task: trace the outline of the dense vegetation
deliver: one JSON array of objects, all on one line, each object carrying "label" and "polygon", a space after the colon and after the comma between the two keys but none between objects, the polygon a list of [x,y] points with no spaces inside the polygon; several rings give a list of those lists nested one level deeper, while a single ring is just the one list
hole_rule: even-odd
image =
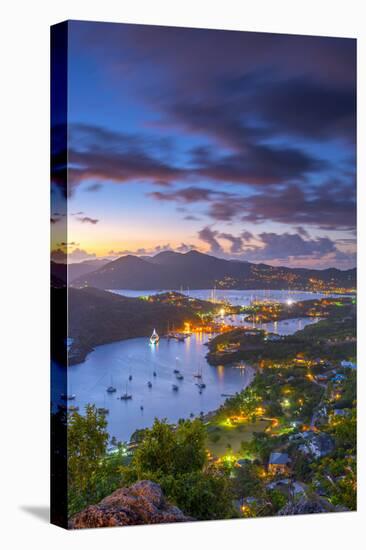
[{"label": "dense vegetation", "polygon": [[161,485],[167,497],[187,514],[198,519],[218,519],[233,516],[231,484],[223,468],[208,465],[205,444],[206,434],[201,420],[181,421],[175,428],[164,421],[156,421],[151,429],[147,429],[143,440],[134,454],[131,463],[127,464],[125,448],[121,445],[117,453],[111,455],[107,454],[108,437],[104,415],[99,413],[94,406],[86,406],[85,417],[76,412],[70,414],[68,434],[69,511],[70,515],[99,500],[120,486],[129,485],[138,480],[147,479],[155,481]]}]

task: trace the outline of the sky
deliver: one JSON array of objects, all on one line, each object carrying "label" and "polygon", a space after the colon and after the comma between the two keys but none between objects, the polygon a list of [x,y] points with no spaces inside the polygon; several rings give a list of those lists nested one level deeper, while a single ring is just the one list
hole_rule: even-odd
[{"label": "sky", "polygon": [[[352,39],[73,21],[68,23],[68,116],[67,187],[62,178],[62,153],[58,148],[65,131],[64,123],[53,113],[52,227],[54,259],[76,261],[99,258],[113,259],[125,254],[152,255],[164,250],[183,252],[196,250],[222,257],[286,266],[324,268],[333,266],[345,269],[356,266],[356,41]],[[68,228],[67,243],[63,231],[66,218]],[[64,207],[65,195],[68,199],[67,213]]]}]

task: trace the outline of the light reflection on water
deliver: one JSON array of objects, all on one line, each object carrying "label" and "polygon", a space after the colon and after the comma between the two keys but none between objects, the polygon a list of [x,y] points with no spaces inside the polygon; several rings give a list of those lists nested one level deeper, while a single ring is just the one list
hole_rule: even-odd
[{"label": "light reflection on water", "polygon": [[244,319],[246,315],[232,315],[225,317],[225,323],[230,325],[251,328],[263,329],[268,332],[272,332],[279,335],[290,335],[299,330],[301,330],[307,326],[318,322],[321,318],[312,318],[306,317],[283,320],[266,323],[246,322]]},{"label": "light reflection on water", "polygon": [[[239,305],[247,306],[253,301],[270,301],[285,302],[289,299],[293,301],[300,301],[314,299],[319,299],[325,297],[340,297],[336,294],[327,294],[303,291],[283,290],[214,290],[210,289],[192,290],[184,290],[176,290],[176,292],[181,292],[191,297],[204,300],[209,300],[215,297],[217,301],[226,301],[236,306]],[[116,290],[111,290],[111,292],[130,297],[147,296],[153,295],[159,293],[167,292],[167,290],[155,291],[157,290],[131,290],[120,289]]]}]

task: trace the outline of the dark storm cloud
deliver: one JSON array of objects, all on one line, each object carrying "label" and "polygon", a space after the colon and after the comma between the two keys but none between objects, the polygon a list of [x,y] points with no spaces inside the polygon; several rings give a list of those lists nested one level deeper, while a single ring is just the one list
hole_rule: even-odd
[{"label": "dark storm cloud", "polygon": [[92,192],[98,191],[102,188],[102,184],[100,183],[96,183],[89,186],[88,185],[87,191]]},{"label": "dark storm cloud", "polygon": [[356,86],[338,89],[328,84],[320,83],[302,77],[276,83],[268,87],[257,96],[254,105],[261,117],[274,129],[278,132],[301,135],[311,138],[318,139],[326,137],[345,137],[351,141],[355,141],[356,105]]},{"label": "dark storm cloud", "polygon": [[285,234],[267,233],[265,232],[258,235],[262,245],[253,250],[249,251],[245,254],[245,258],[249,260],[261,260],[288,259],[292,257],[313,257],[320,258],[337,250],[334,241],[326,237],[306,240],[298,234],[283,233]]},{"label": "dark storm cloud", "polygon": [[95,219],[88,216],[83,216],[85,217],[80,217],[76,218],[79,219],[77,220],[83,223],[89,223],[93,225],[97,224],[100,221],[97,219]]},{"label": "dark storm cloud", "polygon": [[[235,150],[241,150],[249,143],[256,144],[259,140],[282,135],[304,136],[311,138],[340,137],[352,141],[355,135],[356,44],[355,40],[313,37],[183,29],[140,28],[126,28],[125,38],[133,36],[140,39],[132,47],[131,58],[146,47],[145,56],[142,61],[153,63],[160,69],[158,82],[160,86],[155,89],[154,82],[150,83],[150,93],[147,99],[162,116],[158,123],[170,127],[178,126],[191,133],[205,135]],[[196,153],[207,154],[203,146]],[[174,49],[168,46],[169,41],[174,41]],[[165,92],[161,91],[162,81]]]},{"label": "dark storm cloud", "polygon": [[302,136],[312,139],[332,138],[336,136],[340,138],[345,138],[351,142],[355,140],[356,104],[356,81],[345,86],[338,87],[328,82],[318,81],[311,77],[277,78],[275,74],[267,71],[263,73],[257,73],[249,80],[246,74],[243,78],[238,78],[224,83],[223,90],[231,97],[233,107],[244,116],[256,114],[260,122],[263,135],[287,135]]},{"label": "dark storm cloud", "polygon": [[209,200],[215,193],[212,190],[198,187],[192,187],[194,186],[182,189],[173,191],[164,192],[156,191],[149,193],[150,196],[157,200],[162,201],[171,201],[187,203],[191,203]]},{"label": "dark storm cloud", "polygon": [[[303,179],[306,174],[325,169],[326,163],[294,148],[281,148],[258,144],[246,144],[242,152],[224,156],[220,159],[206,156],[206,161],[201,155],[201,165],[195,167],[179,168],[168,162],[157,158],[156,153],[159,145],[143,138],[111,132],[103,128],[81,125],[75,125],[70,128],[71,141],[70,141],[68,178],[70,191],[83,181],[92,179],[120,183],[140,180],[162,185],[166,185],[178,180],[200,179],[207,178],[214,181],[233,182],[257,185],[277,183]],[[192,203],[195,198],[209,199],[212,191],[191,187],[174,196],[179,200]],[[88,187],[88,191],[98,191],[101,183],[97,182]],[[157,191],[153,197],[169,200],[168,195]],[[56,177],[55,183],[59,183]]]},{"label": "dark storm cloud", "polygon": [[71,242],[61,242],[56,244],[57,247],[73,247],[81,245],[79,244],[81,243]]},{"label": "dark storm cloud", "polygon": [[236,217],[241,218],[246,210],[247,206],[247,200],[241,197],[236,196],[230,199],[232,200],[217,200],[210,202],[207,211],[207,215],[215,221],[229,221]]},{"label": "dark storm cloud", "polygon": [[243,241],[242,237],[237,237],[229,233],[223,233],[219,234],[220,238],[228,241],[231,243],[230,250],[231,253],[239,253],[242,251],[243,247]]},{"label": "dark storm cloud", "polygon": [[196,216],[192,215],[188,215],[184,216],[184,219],[188,221],[198,221],[201,219]]},{"label": "dark storm cloud", "polygon": [[93,259],[97,257],[95,253],[89,253],[81,248],[76,248],[71,252],[66,253],[63,249],[59,248],[51,251],[51,259],[56,262],[62,263],[66,263],[68,261],[72,261],[77,262],[89,259]]},{"label": "dark storm cloud", "polygon": [[55,124],[51,126],[51,182],[52,184],[51,191],[53,191],[54,187],[61,190],[62,194],[66,197],[67,193],[67,125],[63,124]]},{"label": "dark storm cloud", "polygon": [[309,173],[321,172],[327,167],[327,163],[318,159],[312,157],[297,149],[288,147],[271,147],[266,145],[254,144],[248,144],[243,152],[239,154],[230,155],[202,166],[196,172],[199,176],[208,178],[218,181],[235,182],[245,184],[263,185],[264,184],[275,184],[303,180],[305,175]]},{"label": "dark storm cloud", "polygon": [[279,189],[268,190],[267,192],[251,196],[245,202],[246,212],[242,215],[243,220],[257,223],[270,220],[286,224],[314,225],[326,229],[344,229],[349,230],[355,228],[356,218],[356,206],[353,188],[335,181],[330,181],[306,193],[302,187],[296,185]]},{"label": "dark storm cloud", "polygon": [[[100,180],[89,186],[87,191],[98,191],[102,182],[108,181],[116,183],[121,183],[139,180],[152,182],[160,185],[164,185],[184,175],[184,171],[161,159],[169,149],[166,145],[166,140],[157,138],[149,140],[145,137],[114,132],[102,127],[80,124],[74,124],[69,127],[68,169],[65,164],[65,151],[54,150],[52,157],[52,178],[53,184],[60,188],[64,194],[67,194],[66,181],[68,181],[68,195],[72,192],[75,187],[86,180]],[[63,132],[63,128],[55,127],[53,133]],[[63,141],[55,139],[56,143]]]},{"label": "dark storm cloud", "polygon": [[[345,253],[340,250],[337,246],[338,242],[326,237],[311,238],[309,237],[305,238],[298,233],[284,233],[264,232],[254,235],[244,230],[239,236],[229,233],[221,233],[209,227],[204,227],[198,234],[198,238],[203,242],[209,245],[209,251],[224,256],[250,261],[287,261],[293,259],[313,260],[322,261],[329,259],[335,259],[338,261],[345,261],[347,266],[351,264],[355,261],[355,255],[353,251]],[[229,253],[226,253],[220,241],[229,241],[230,244]]]},{"label": "dark storm cloud", "polygon": [[309,234],[306,229],[301,226],[297,226],[296,229],[297,233],[303,237],[308,238],[309,238]]},{"label": "dark storm cloud", "polygon": [[113,132],[103,128],[83,125],[71,126],[71,141],[69,155],[69,162],[73,167],[69,169],[69,176],[70,184],[74,186],[87,179],[99,179],[104,181],[125,182],[136,180],[142,180],[155,181],[159,183],[168,182],[179,177],[183,171],[161,160],[155,156],[154,146],[159,147],[157,143],[151,144],[147,142],[146,138]]},{"label": "dark storm cloud", "polygon": [[[355,227],[356,215],[355,187],[337,180],[329,180],[317,186],[295,185],[297,184],[275,186],[247,197],[232,193],[204,188],[194,187],[164,192],[153,192],[149,195],[160,201],[174,201],[178,203],[202,203],[207,205],[206,215],[214,221],[224,221],[239,220],[256,223],[272,221],[297,227],[304,225],[311,225],[330,230],[342,229],[351,230]],[[297,232],[304,237],[308,236],[305,228],[300,227]]]},{"label": "dark storm cloud", "polygon": [[219,232],[211,229],[210,227],[206,227],[201,229],[198,234],[198,238],[203,242],[209,245],[209,251],[216,254],[220,254],[223,253],[223,249],[218,240]]},{"label": "dark storm cloud", "polygon": [[[194,221],[187,205],[197,203],[209,218],[208,222],[240,220],[255,223],[276,222],[304,229],[296,234],[304,241],[310,242],[305,226],[352,230],[355,226],[355,147],[356,40],[347,39],[130,25],[72,23],[78,26],[73,36],[75,51],[84,53],[108,83],[113,74],[113,94],[117,99],[119,87],[122,98],[110,107],[120,114],[126,113],[126,97],[131,97],[134,108],[141,107],[146,116],[136,128],[136,134],[112,131],[103,126],[103,114],[98,119],[100,126],[76,124],[70,126],[69,189],[89,180],[88,190],[97,192],[102,182],[125,183],[140,181],[163,187],[149,194],[155,200],[171,202],[185,208],[186,220]],[[59,127],[54,141],[52,170],[53,182],[65,192],[65,128]],[[220,234],[209,226],[202,230],[202,239],[214,250],[221,252]],[[225,232],[227,241],[237,250],[241,247],[237,237]],[[337,172],[342,181],[332,180]]]},{"label": "dark storm cloud", "polygon": [[273,70],[282,75],[308,75],[335,85],[344,85],[352,81],[355,70],[355,40],[339,38],[278,34],[155,26],[77,23],[79,47],[99,58],[104,64],[108,58],[115,72],[134,80],[146,80],[147,76],[152,80],[157,71],[160,80],[171,87],[179,81],[181,93],[192,94],[192,84],[196,83],[199,90],[215,79],[224,75],[240,76],[244,73],[251,73],[261,67]]},{"label": "dark storm cloud", "polygon": [[181,243],[176,249],[176,251],[182,253],[186,253],[192,250],[196,250],[197,248],[195,245],[191,244]]}]

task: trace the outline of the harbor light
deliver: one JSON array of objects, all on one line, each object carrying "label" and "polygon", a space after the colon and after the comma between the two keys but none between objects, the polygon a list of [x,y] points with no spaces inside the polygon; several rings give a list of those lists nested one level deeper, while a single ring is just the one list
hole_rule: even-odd
[{"label": "harbor light", "polygon": [[289,306],[291,306],[293,304],[293,300],[289,298],[286,300],[286,304]]}]

